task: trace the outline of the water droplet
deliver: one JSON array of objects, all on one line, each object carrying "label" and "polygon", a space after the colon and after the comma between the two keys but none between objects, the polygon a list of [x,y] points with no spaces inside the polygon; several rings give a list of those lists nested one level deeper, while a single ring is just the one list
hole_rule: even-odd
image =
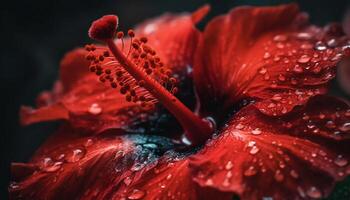
[{"label": "water droplet", "polygon": [[211,180],[210,178],[206,180],[205,185],[210,186],[212,186],[214,184],[212,178]]},{"label": "water droplet", "polygon": [[93,144],[93,140],[91,139],[87,139],[87,141],[86,141],[84,146],[87,147],[91,146]]},{"label": "water droplet", "polygon": [[76,162],[80,160],[84,157],[86,153],[85,150],[79,148],[74,150],[73,151],[73,152],[71,156],[67,158],[67,162]]},{"label": "water droplet", "polygon": [[132,180],[132,178],[130,177],[126,177],[123,181],[127,187],[128,186],[131,184]]},{"label": "water droplet", "polygon": [[263,132],[258,128],[255,129],[250,132],[254,135],[259,135]]},{"label": "water droplet", "polygon": [[302,73],[303,72],[303,68],[299,65],[295,65],[293,69],[294,72],[298,73]]},{"label": "water droplet", "polygon": [[231,170],[233,166],[233,163],[230,161],[229,160],[225,166],[226,171],[227,170]]},{"label": "water droplet", "polygon": [[309,197],[317,199],[315,198],[321,198],[322,196],[322,195],[321,191],[314,186],[313,186],[309,188],[306,193]]},{"label": "water droplet", "polygon": [[267,59],[271,57],[271,54],[269,52],[265,52],[264,56],[262,57],[265,59]]},{"label": "water droplet", "polygon": [[340,131],[345,132],[346,132],[350,131],[350,122],[346,122],[348,123],[345,123],[339,127],[338,127]]},{"label": "water droplet", "polygon": [[300,176],[299,175],[295,170],[291,170],[290,173],[291,176],[296,179]]},{"label": "water droplet", "polygon": [[277,182],[282,182],[284,180],[284,176],[280,170],[277,170],[275,173],[274,177]]},{"label": "water droplet", "polygon": [[283,74],[280,74],[278,78],[278,80],[283,82],[284,80],[285,82],[286,78]]},{"label": "water droplet", "polygon": [[46,168],[52,166],[54,164],[53,160],[49,157],[45,157],[47,158],[44,158],[41,164],[42,169],[43,168]]},{"label": "water droplet", "polygon": [[257,154],[258,153],[260,149],[258,147],[254,146],[253,146],[250,151],[249,153],[253,155]]},{"label": "water droplet", "polygon": [[288,37],[285,35],[279,34],[281,35],[278,35],[274,36],[273,40],[276,42],[282,42],[287,41]]},{"label": "water droplet", "polygon": [[276,107],[276,104],[274,103],[270,103],[268,106],[268,108],[272,108]]},{"label": "water droplet", "polygon": [[301,40],[310,40],[312,37],[313,36],[309,33],[305,32],[301,32],[297,34],[296,37]]},{"label": "water droplet", "polygon": [[283,98],[279,95],[281,94],[275,94],[271,99],[275,101],[279,101]]},{"label": "water droplet", "polygon": [[334,159],[334,162],[337,166],[342,167],[346,166],[348,164],[348,160],[341,155],[338,155],[337,158]]},{"label": "water droplet", "polygon": [[182,143],[189,146],[192,144],[190,140],[184,135],[186,134],[183,134],[181,138]]},{"label": "water droplet", "polygon": [[54,172],[60,169],[63,163],[64,162],[56,162],[54,163],[50,166],[47,167],[43,169],[43,171],[50,172]]},{"label": "water droplet", "polygon": [[10,189],[14,190],[19,188],[19,186],[17,182],[11,182],[9,186]]},{"label": "water droplet", "polygon": [[327,46],[331,47],[332,48],[336,47],[337,46],[337,42],[334,38],[327,41]]},{"label": "water droplet", "polygon": [[260,74],[266,74],[267,70],[266,68],[262,67],[259,71]]},{"label": "water droplet", "polygon": [[326,45],[324,44],[320,41],[315,44],[315,49],[321,51],[323,51],[327,49]]},{"label": "water droplet", "polygon": [[100,104],[94,103],[92,104],[91,105],[88,110],[88,112],[94,115],[97,115],[101,113],[102,112],[102,108],[98,105]]},{"label": "water droplet", "polygon": [[136,189],[134,189],[128,197],[128,199],[132,200],[136,200],[140,199],[144,197],[146,193],[144,191]]},{"label": "water droplet", "polygon": [[256,168],[255,170],[254,166],[250,166],[247,170],[244,171],[244,175],[247,176],[247,177],[256,175],[257,173]]},{"label": "water droplet", "polygon": [[248,143],[248,147],[252,147],[255,146],[256,142],[254,141],[249,141]]},{"label": "water droplet", "polygon": [[168,174],[166,178],[166,180],[170,180],[172,178],[172,174]]},{"label": "water droplet", "polygon": [[304,64],[309,62],[311,58],[307,55],[303,55],[296,61],[299,63]]},{"label": "water droplet", "polygon": [[239,130],[243,129],[245,127],[243,125],[239,123],[240,124],[238,124],[234,127]]}]

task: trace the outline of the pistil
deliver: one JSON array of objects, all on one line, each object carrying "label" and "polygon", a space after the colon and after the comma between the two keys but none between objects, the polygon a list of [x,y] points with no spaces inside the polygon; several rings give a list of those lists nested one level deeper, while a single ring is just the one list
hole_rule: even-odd
[{"label": "pistil", "polygon": [[[109,50],[113,56],[113,59],[105,64],[107,67],[113,66],[112,70],[117,74],[117,80],[119,76],[119,84],[122,86],[121,93],[128,93],[127,100],[133,100],[134,102],[141,101],[144,106],[153,104],[151,103],[159,102],[174,115],[184,130],[184,134],[193,145],[203,144],[211,135],[214,127],[211,121],[202,118],[194,113],[173,95],[179,90],[175,85],[177,80],[171,76],[171,69],[164,67],[164,65],[156,55],[156,53],[150,46],[146,45],[147,38],[143,37],[139,39],[134,39],[135,33],[131,30],[127,33],[131,39],[129,52],[125,53],[123,48],[124,44],[122,31],[117,33],[118,20],[117,16],[107,15],[93,22],[89,30],[89,36],[93,39],[101,41],[107,44]],[[102,75],[102,68],[98,73],[96,69],[99,65],[99,61],[94,62],[96,56],[91,56],[92,63],[95,63],[94,69],[97,75]],[[108,67],[106,76],[111,81],[111,86],[116,88],[118,86],[110,75],[111,71]],[[115,36],[122,41],[122,49],[120,49],[114,40]],[[119,74],[127,74],[131,76],[126,78]],[[107,58],[108,52],[104,52]],[[100,76],[105,80],[104,76]],[[91,51],[91,47],[88,49]],[[99,59],[103,60],[104,58]]]}]

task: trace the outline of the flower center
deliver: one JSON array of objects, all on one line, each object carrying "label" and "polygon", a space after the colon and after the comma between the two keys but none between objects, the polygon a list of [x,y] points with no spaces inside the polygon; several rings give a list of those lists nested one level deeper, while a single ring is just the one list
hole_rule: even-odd
[{"label": "flower center", "polygon": [[[194,113],[173,95],[179,91],[176,85],[178,81],[172,75],[171,69],[163,64],[153,48],[147,45],[147,37],[135,38],[134,30],[129,30],[128,35],[131,41],[127,49],[124,44],[124,32],[117,32],[118,20],[118,16],[107,15],[93,22],[89,30],[89,34],[90,38],[106,43],[109,50],[105,50],[101,47],[96,47],[92,45],[87,45],[86,49],[90,52],[86,58],[91,61],[90,70],[98,75],[101,82],[109,82],[112,88],[116,88],[120,87],[120,93],[126,95],[126,100],[141,104],[141,106],[151,110],[158,101],[173,114],[181,125],[185,132],[184,133],[187,139],[194,145],[202,144],[210,137],[213,131],[214,127],[210,120],[204,119]],[[117,36],[117,44],[113,39]]]}]

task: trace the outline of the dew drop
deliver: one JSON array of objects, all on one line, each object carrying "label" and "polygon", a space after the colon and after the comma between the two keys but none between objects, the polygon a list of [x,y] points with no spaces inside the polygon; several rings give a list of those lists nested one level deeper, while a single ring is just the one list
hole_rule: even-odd
[{"label": "dew drop", "polygon": [[17,182],[11,182],[9,186],[9,188],[14,190],[19,188],[19,186]]},{"label": "dew drop", "polygon": [[306,193],[309,197],[317,199],[315,198],[321,198],[322,196],[322,195],[321,191],[314,186],[313,186],[309,188]]},{"label": "dew drop", "polygon": [[128,199],[133,200],[137,200],[143,198],[145,196],[145,192],[141,190],[135,189],[134,189],[128,197]]},{"label": "dew drop", "polygon": [[302,55],[297,61],[298,63],[305,64],[309,62],[311,58],[307,55]]},{"label": "dew drop", "polygon": [[338,155],[337,158],[334,159],[334,162],[337,166],[342,167],[346,166],[348,164],[348,160],[343,157],[342,155]]},{"label": "dew drop", "polygon": [[281,35],[278,35],[274,36],[273,40],[276,42],[282,42],[287,41],[288,37],[285,35],[279,34]]},{"label": "dew drop", "polygon": [[286,78],[284,75],[280,74],[278,78],[278,80],[283,82],[284,80],[285,82]]},{"label": "dew drop", "polygon": [[336,47],[337,46],[337,42],[334,38],[327,41],[327,46],[331,47],[332,48]]},{"label": "dew drop", "polygon": [[257,173],[256,168],[255,170],[254,166],[250,166],[247,170],[244,171],[244,175],[247,176],[247,177],[256,175]]},{"label": "dew drop", "polygon": [[303,72],[303,68],[299,65],[295,65],[293,69],[294,72],[298,73],[302,73]]},{"label": "dew drop", "polygon": [[92,104],[91,105],[88,110],[88,112],[94,115],[97,115],[101,113],[102,112],[102,108],[98,105],[100,104],[94,103]]},{"label": "dew drop", "polygon": [[233,166],[233,165],[232,161],[228,161],[226,165],[225,166],[226,171],[227,170],[231,170]]},{"label": "dew drop", "polygon": [[259,135],[263,132],[258,128],[255,129],[250,132],[254,135]]},{"label": "dew drop", "polygon": [[172,178],[172,174],[168,174],[166,178],[166,180],[170,180]]},{"label": "dew drop", "polygon": [[321,51],[323,51],[327,49],[326,45],[324,44],[320,41],[315,44],[315,49]]},{"label": "dew drop", "polygon": [[260,150],[258,147],[254,146],[253,146],[250,151],[249,153],[253,155],[257,154]]},{"label": "dew drop", "polygon": [[56,162],[54,163],[50,166],[43,169],[44,171],[49,172],[54,172],[60,169],[63,163],[64,162]]},{"label": "dew drop", "polygon": [[263,69],[262,67],[259,71],[260,74],[266,74],[267,70],[267,69],[263,67]]},{"label": "dew drop", "polygon": [[254,141],[249,141],[248,143],[248,147],[252,147],[255,146],[256,142]]},{"label": "dew drop", "polygon": [[93,144],[93,140],[91,139],[87,139],[87,140],[84,145],[86,147],[88,147],[92,145]]},{"label": "dew drop", "polygon": [[267,59],[271,57],[271,54],[269,52],[265,52],[264,56],[262,57],[265,59]]},{"label": "dew drop", "polygon": [[348,123],[345,123],[339,127],[338,128],[339,130],[343,132],[347,132],[350,131],[350,122],[346,122]]},{"label": "dew drop", "polygon": [[279,101],[283,98],[278,94],[275,94],[271,99],[275,101]]},{"label": "dew drop", "polygon": [[49,157],[47,157],[43,159],[41,166],[42,168],[46,168],[52,166],[54,164],[53,160]]},{"label": "dew drop", "polygon": [[296,179],[300,176],[299,175],[295,170],[291,170],[290,173],[291,176]]},{"label": "dew drop", "polygon": [[205,185],[210,186],[212,186],[214,184],[212,178],[211,180],[210,178],[206,180]]},{"label": "dew drop", "polygon": [[243,129],[245,127],[243,125],[239,123],[240,124],[238,124],[234,127],[239,130]]},{"label": "dew drop", "polygon": [[84,157],[86,152],[84,151],[86,150],[80,149],[79,148],[74,150],[73,151],[73,152],[71,156],[67,158],[67,161],[70,162],[76,162],[80,160]]},{"label": "dew drop", "polygon": [[280,170],[277,170],[275,173],[274,177],[277,182],[282,182],[284,180],[284,176]]},{"label": "dew drop", "polygon": [[225,178],[222,184],[224,187],[229,187],[231,184],[229,179],[227,178]]},{"label": "dew drop", "polygon": [[309,40],[313,37],[312,36],[310,33],[304,32],[300,32],[302,33],[298,33],[296,36],[298,39],[303,40]]}]

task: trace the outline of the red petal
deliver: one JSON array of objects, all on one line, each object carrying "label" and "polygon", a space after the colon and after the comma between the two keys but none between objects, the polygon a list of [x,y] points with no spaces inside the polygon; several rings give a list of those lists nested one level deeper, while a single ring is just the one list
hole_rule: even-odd
[{"label": "red petal", "polygon": [[188,161],[179,157],[172,153],[160,157],[164,152],[173,147],[169,140],[160,137],[144,136],[138,135],[117,137],[108,135],[92,137],[74,137],[78,134],[67,127],[63,127],[58,134],[53,137],[42,147],[29,164],[15,164],[12,168],[13,176],[17,179],[9,187],[11,199],[15,199],[21,197],[25,199],[120,199],[125,196],[131,199],[153,199],[157,198],[164,199],[173,195],[178,199],[191,199],[205,194],[215,196],[227,197],[230,195],[206,188],[200,188],[196,183],[192,181],[188,167]]},{"label": "red petal", "polygon": [[120,128],[129,123],[130,127],[132,122],[140,121],[141,113],[145,112],[139,105],[125,100],[125,96],[122,95],[116,90],[99,82],[95,75],[91,74],[79,79],[73,86],[70,91],[67,92],[50,105],[36,109],[22,109],[21,115],[23,124],[29,124],[44,121],[60,119],[64,119],[69,120],[74,127],[99,132],[112,128]]},{"label": "red petal", "polygon": [[249,106],[240,111],[227,125],[227,126],[217,138],[207,144],[205,148],[199,154],[192,157],[190,162],[194,172],[196,181],[203,186],[210,186],[223,191],[231,191],[240,195],[242,199],[261,199],[266,196],[275,199],[309,199],[325,197],[331,192],[335,182],[343,179],[350,174],[350,151],[348,147],[350,143],[350,107],[342,101],[327,97],[314,97],[304,108],[279,118],[269,117],[261,113],[253,106]]},{"label": "red petal", "polygon": [[205,111],[217,112],[218,108],[224,111],[243,98],[252,98],[259,102],[256,106],[263,112],[269,115],[281,115],[287,113],[296,105],[302,105],[312,96],[324,92],[328,81],[335,76],[335,66],[342,56],[343,50],[341,46],[345,43],[345,39],[338,27],[334,25],[323,28],[305,25],[306,21],[305,15],[299,12],[298,7],[294,4],[273,7],[240,7],[232,10],[228,15],[220,16],[211,21],[205,29],[203,38],[200,43],[196,56],[194,68],[194,78],[203,109],[208,109]]},{"label": "red petal", "polygon": [[132,176],[134,178],[127,177],[124,181],[125,185],[122,185],[112,199],[121,199],[127,197],[130,199],[138,199],[138,197],[151,200],[156,199],[209,199],[232,199],[232,194],[220,192],[209,188],[199,187],[192,179],[188,164],[188,160],[184,159],[176,160],[172,160],[164,156],[155,167],[147,171],[142,171]]},{"label": "red petal", "polygon": [[210,7],[206,5],[201,8],[192,15],[190,13],[178,14],[165,14],[154,19],[148,20],[143,23],[136,28],[137,36],[146,36],[148,39],[150,44],[156,51],[158,55],[164,63],[168,65],[178,73],[180,72],[185,73],[188,66],[192,66],[194,51],[197,45],[200,33],[195,27],[195,23],[199,22],[206,14],[209,11]]},{"label": "red petal", "polygon": [[89,61],[86,60],[86,56],[87,52],[86,50],[82,48],[78,48],[67,53],[62,60],[60,66],[60,79],[63,85],[65,91],[70,90],[73,85],[80,79],[89,73]]}]

